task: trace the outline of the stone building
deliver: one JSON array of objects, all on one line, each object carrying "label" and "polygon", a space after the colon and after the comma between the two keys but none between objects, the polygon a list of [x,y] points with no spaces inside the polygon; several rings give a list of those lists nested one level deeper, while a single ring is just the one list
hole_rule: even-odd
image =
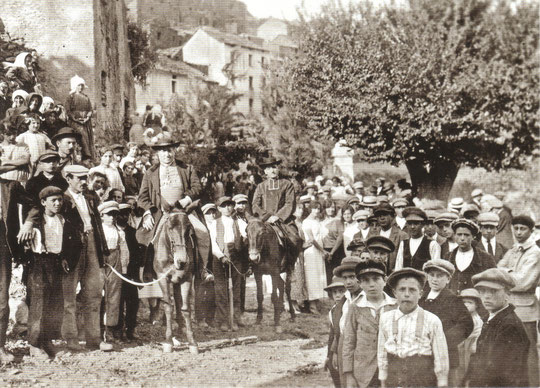
[{"label": "stone building", "polygon": [[88,86],[87,92],[97,112],[97,121],[101,127],[111,130],[122,130],[125,117],[129,117],[129,109],[134,108],[135,97],[127,37],[127,16],[124,0],[65,0],[61,1],[49,0],[32,1],[24,0],[1,0],[0,5],[0,18],[11,37],[24,39],[26,46],[34,48],[38,53],[40,66],[43,70],[44,78],[39,80],[45,94],[62,103],[66,100],[70,89],[70,78],[76,74],[84,78]]}]

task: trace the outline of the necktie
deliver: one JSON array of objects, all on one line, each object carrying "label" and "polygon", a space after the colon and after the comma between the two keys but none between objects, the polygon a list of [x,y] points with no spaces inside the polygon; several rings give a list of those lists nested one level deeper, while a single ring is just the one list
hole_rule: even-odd
[{"label": "necktie", "polygon": [[489,240],[487,241],[488,247],[488,253],[493,256],[494,256],[494,252],[492,247],[491,240]]}]

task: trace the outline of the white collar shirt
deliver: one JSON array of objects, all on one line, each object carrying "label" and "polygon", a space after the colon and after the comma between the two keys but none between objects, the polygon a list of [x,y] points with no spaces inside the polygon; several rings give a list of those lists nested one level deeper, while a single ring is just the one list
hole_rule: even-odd
[{"label": "white collar shirt", "polygon": [[78,210],[82,220],[84,224],[84,231],[86,232],[92,230],[92,225],[91,220],[90,213],[86,199],[83,193],[76,193],[69,188],[68,190],[73,199]]},{"label": "white collar shirt", "polygon": [[456,256],[455,260],[456,264],[456,268],[461,272],[465,271],[470,265],[472,262],[474,255],[474,250],[472,249],[466,252],[463,252],[458,249],[456,253]]},{"label": "white collar shirt", "polygon": [[373,305],[368,299],[364,291],[362,291],[358,299],[356,299],[355,305],[359,307],[368,308],[370,309],[370,312],[373,317],[376,317],[378,311],[379,311],[383,308],[388,305],[392,305],[396,304],[396,300],[383,292],[383,302],[378,306]]}]

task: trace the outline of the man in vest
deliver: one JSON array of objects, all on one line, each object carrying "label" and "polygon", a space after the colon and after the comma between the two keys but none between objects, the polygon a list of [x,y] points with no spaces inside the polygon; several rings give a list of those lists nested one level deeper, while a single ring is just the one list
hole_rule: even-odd
[{"label": "man in vest", "polygon": [[423,228],[427,221],[427,214],[422,210],[415,207],[408,207],[402,212],[405,217],[410,238],[403,240],[400,244],[398,250],[395,269],[397,270],[406,267],[414,268],[418,270],[422,270],[424,263],[430,260],[440,259],[441,249],[438,243],[425,236],[423,232]]},{"label": "man in vest", "polygon": [[[157,153],[159,163],[148,169],[143,178],[138,199],[138,206],[145,211],[142,218],[142,227],[137,230],[137,239],[139,243],[147,247],[151,244],[156,232],[167,218],[162,217],[174,209],[189,209],[197,206],[192,203],[199,199],[201,187],[197,173],[194,167],[176,159],[176,149],[180,143],[172,140],[170,134],[164,132],[161,141],[150,145]],[[201,276],[203,280],[212,278],[206,271],[210,252],[210,238],[208,230],[195,211],[190,211],[188,216],[196,236],[198,249],[202,263]],[[152,276],[153,257],[148,257],[146,261],[144,275],[146,281],[150,280]],[[151,253],[152,249],[147,251]]]},{"label": "man in vest", "polygon": [[[241,276],[238,271],[246,266],[242,262],[241,250],[247,236],[239,225],[239,220],[233,217],[235,203],[229,196],[225,196],[218,199],[216,204],[219,210],[221,216],[210,222],[208,225],[212,242],[214,284],[215,290],[215,302],[216,306],[215,323],[222,331],[229,331],[228,320],[229,303],[232,302],[234,310],[234,321],[231,329],[236,332],[239,326],[244,326],[241,318],[240,305],[240,280]],[[233,294],[233,300],[229,302],[227,290],[229,276],[232,280]]]},{"label": "man in vest", "polygon": [[259,166],[264,169],[267,179],[258,185],[253,196],[252,207],[254,214],[266,222],[272,225],[278,234],[283,243],[286,253],[283,261],[281,264],[281,270],[285,271],[288,266],[293,266],[297,256],[301,250],[302,241],[295,226],[293,214],[296,206],[295,201],[295,192],[293,184],[288,180],[279,177],[279,166],[282,162],[274,158],[266,158]]}]

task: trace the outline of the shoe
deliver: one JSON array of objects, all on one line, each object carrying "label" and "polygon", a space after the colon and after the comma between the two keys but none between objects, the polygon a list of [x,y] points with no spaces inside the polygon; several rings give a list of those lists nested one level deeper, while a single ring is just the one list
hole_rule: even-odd
[{"label": "shoe", "polygon": [[209,326],[207,322],[203,320],[204,321],[199,322],[198,327],[205,330],[209,329],[210,326]]},{"label": "shoe", "polygon": [[44,360],[49,359],[49,356],[46,351],[38,347],[37,347],[30,345],[29,346],[30,356],[37,359],[41,359]]},{"label": "shoe", "polygon": [[48,341],[44,341],[41,346],[41,347],[50,357],[54,357],[56,353],[55,349],[51,341],[50,340]]},{"label": "shoe", "polygon": [[67,340],[67,348],[72,351],[81,351],[83,348],[79,345],[79,341],[77,340]]},{"label": "shoe", "polygon": [[214,275],[210,274],[205,268],[202,273],[202,279],[203,283],[213,282],[214,280]]},{"label": "shoe", "polygon": [[228,325],[224,323],[223,322],[220,326],[220,330],[224,332],[229,332],[230,330],[229,325]]},{"label": "shoe", "polygon": [[114,347],[112,343],[106,342],[101,342],[99,345],[99,349],[104,352],[108,352],[114,350]]},{"label": "shoe", "polygon": [[245,327],[246,325],[241,315],[239,315],[235,318],[236,324],[237,325],[239,326],[237,327]]},{"label": "shoe", "polygon": [[138,337],[134,335],[134,330],[127,330],[125,336],[128,341],[134,341],[138,340]]},{"label": "shoe", "polygon": [[13,362],[15,358],[12,353],[7,352],[4,348],[0,348],[0,364],[5,364]]},{"label": "shoe", "polygon": [[237,324],[233,322],[232,327],[232,331],[235,332],[239,330],[239,328]]}]

